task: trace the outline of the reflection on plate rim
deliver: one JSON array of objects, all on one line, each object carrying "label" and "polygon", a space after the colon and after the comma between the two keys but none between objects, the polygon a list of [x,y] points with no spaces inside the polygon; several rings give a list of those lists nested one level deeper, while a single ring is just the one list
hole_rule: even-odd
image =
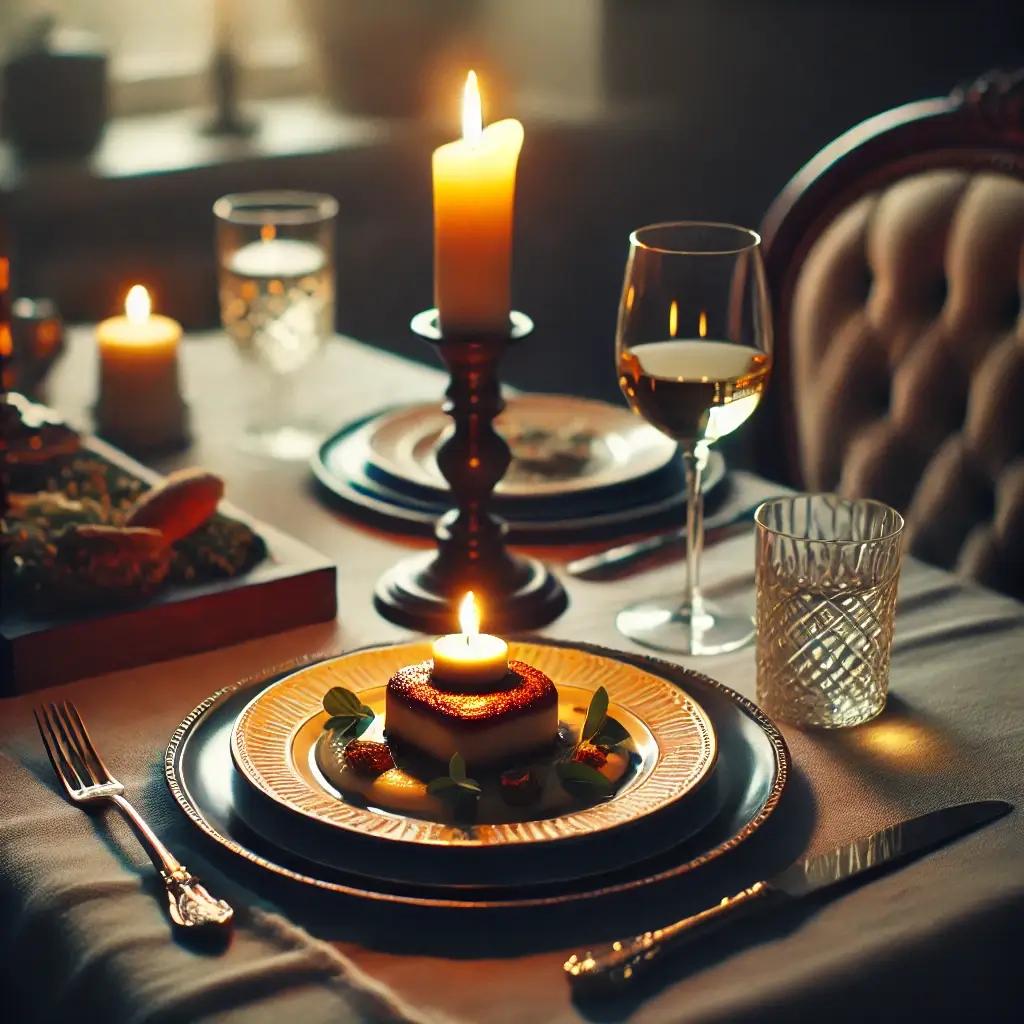
[{"label": "reflection on plate rim", "polygon": [[[293,763],[295,737],[310,717],[319,713],[325,686],[348,680],[358,692],[383,685],[381,674],[429,657],[429,640],[363,648],[299,669],[254,696],[238,717],[231,734],[231,751],[237,768],[255,788],[284,808],[324,824],[393,842],[484,850],[524,844],[550,844],[590,837],[666,811],[689,797],[710,777],[718,753],[712,721],[698,702],[681,687],[628,663],[580,649],[533,642],[511,641],[509,654],[550,674],[560,672],[551,662],[582,657],[589,671],[587,678],[562,678],[560,682],[588,691],[605,684],[612,699],[640,719],[653,736],[659,753],[651,772],[616,798],[553,817],[504,825],[479,825],[474,838],[452,825],[375,812],[312,789]],[[345,661],[392,661],[356,688],[351,677],[353,666],[340,678],[316,681],[317,673],[345,672]]]}]

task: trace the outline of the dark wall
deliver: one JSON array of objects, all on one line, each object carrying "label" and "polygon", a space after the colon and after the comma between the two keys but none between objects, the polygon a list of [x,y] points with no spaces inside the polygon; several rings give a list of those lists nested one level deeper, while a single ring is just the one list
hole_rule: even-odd
[{"label": "dark wall", "polygon": [[[536,335],[507,355],[506,378],[519,386],[617,398],[612,356],[614,322],[629,230],[648,221],[692,217],[757,224],[777,191],[821,146],[866,117],[907,101],[936,95],[992,66],[1024,65],[1024,2],[854,2],[847,0],[606,0],[604,51],[609,98],[602,116],[584,124],[526,117],[526,142],[520,164],[514,302],[537,320]],[[76,319],[108,314],[127,273],[141,266],[166,276],[164,306],[196,328],[216,322],[210,203],[224,191],[284,186],[332,191],[341,201],[338,260],[338,325],[344,331],[421,359],[433,358],[424,343],[408,336],[408,318],[431,301],[430,151],[442,138],[422,126],[397,127],[378,144],[316,156],[232,164],[155,177],[92,182],[84,199],[59,176],[48,194],[45,174],[36,175],[33,194],[13,197],[24,291],[53,294]]]},{"label": "dark wall", "polygon": [[[754,226],[787,180],[824,145],[863,119],[904,102],[937,95],[991,67],[1024,65],[1024,2],[981,0],[960,3],[892,0],[612,0],[606,5],[605,63],[612,100],[668,106],[667,128],[638,131],[610,127],[597,139],[582,132],[571,138],[528,137],[521,173],[517,297],[540,321],[536,340],[509,359],[513,378],[528,384],[613,397],[616,393],[610,353],[627,232],[639,224],[678,218],[724,219]],[[542,244],[548,234],[557,242],[549,253]],[[560,226],[572,222],[572,238]]]}]

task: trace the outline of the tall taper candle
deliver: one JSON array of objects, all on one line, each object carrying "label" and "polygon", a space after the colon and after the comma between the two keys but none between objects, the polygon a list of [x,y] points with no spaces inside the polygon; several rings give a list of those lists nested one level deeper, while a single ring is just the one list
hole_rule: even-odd
[{"label": "tall taper candle", "polygon": [[474,333],[507,333],[509,328],[512,233],[516,167],[524,135],[520,121],[505,119],[483,128],[480,96],[474,71],[469,71],[463,99],[463,138],[439,147],[433,155],[435,242],[435,304],[439,311],[442,330],[451,335]]}]

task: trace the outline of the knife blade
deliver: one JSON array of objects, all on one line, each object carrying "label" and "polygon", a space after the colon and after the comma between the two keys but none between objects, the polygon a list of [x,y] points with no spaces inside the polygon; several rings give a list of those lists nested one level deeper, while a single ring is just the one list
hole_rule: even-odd
[{"label": "knife blade", "polygon": [[761,911],[861,878],[866,878],[922,854],[1007,814],[1014,806],[1002,800],[986,800],[948,806],[896,824],[828,851],[798,861],[769,879],[760,881],[704,910],[672,924],[572,956],[562,966],[573,985],[588,994],[620,990],[661,957],[665,951],[700,933],[754,911]]},{"label": "knife blade", "polygon": [[[570,561],[566,566],[566,573],[581,579],[597,580],[615,577],[632,568],[640,561],[653,557],[668,549],[679,546],[685,548],[686,534],[684,529],[676,529],[661,534],[620,545]],[[743,531],[749,526],[755,511],[762,502],[758,502],[722,516],[711,516],[706,521],[705,546]]]}]

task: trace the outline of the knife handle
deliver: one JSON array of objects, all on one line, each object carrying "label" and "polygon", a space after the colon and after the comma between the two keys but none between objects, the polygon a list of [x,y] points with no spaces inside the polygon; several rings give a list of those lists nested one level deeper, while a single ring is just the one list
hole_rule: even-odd
[{"label": "knife handle", "polygon": [[575,989],[588,993],[611,993],[621,990],[643,973],[667,951],[698,935],[703,935],[724,923],[742,917],[771,903],[782,894],[765,882],[759,881],[735,895],[723,898],[719,903],[669,925],[649,931],[629,939],[619,940],[580,954],[573,954],[562,966]]}]

